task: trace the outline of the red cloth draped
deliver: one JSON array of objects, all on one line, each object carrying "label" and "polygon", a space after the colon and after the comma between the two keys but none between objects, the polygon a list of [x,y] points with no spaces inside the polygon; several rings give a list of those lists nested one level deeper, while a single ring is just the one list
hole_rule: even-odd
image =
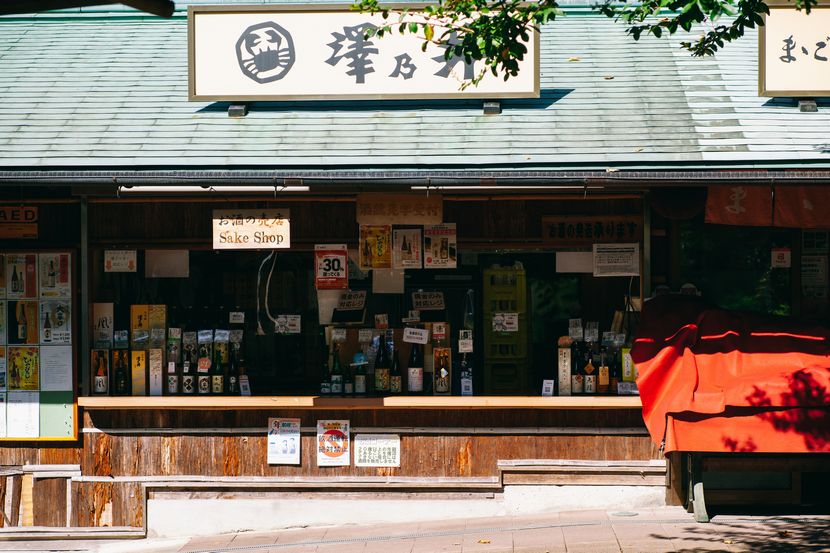
[{"label": "red cloth draped", "polygon": [[705,219],[706,223],[751,226],[772,226],[772,193],[770,187],[762,186],[708,186]]},{"label": "red cloth draped", "polygon": [[830,187],[824,186],[775,187],[775,209],[774,222],[775,226],[807,229],[818,228],[826,228],[830,226]]},{"label": "red cloth draped", "polygon": [[766,317],[718,309],[693,296],[670,295],[655,298],[645,303],[632,353],[639,375],[637,381],[643,405],[644,420],[655,443],[665,442],[665,452],[676,451],[830,452],[830,329],[790,319]]}]

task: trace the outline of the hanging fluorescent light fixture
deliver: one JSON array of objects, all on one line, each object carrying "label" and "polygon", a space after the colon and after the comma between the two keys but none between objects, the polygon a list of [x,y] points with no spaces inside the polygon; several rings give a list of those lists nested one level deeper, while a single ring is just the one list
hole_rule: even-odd
[{"label": "hanging fluorescent light fixture", "polygon": [[430,186],[411,186],[410,189],[414,191],[484,191],[511,192],[519,190],[577,190],[581,191],[586,190],[603,189],[603,186],[563,185],[502,185],[498,186],[494,185],[450,185],[448,186],[436,185]]},{"label": "hanging fluorescent light fixture", "polygon": [[197,185],[177,186],[151,185],[138,185],[130,186],[120,185],[118,189],[118,195],[198,195],[221,194],[277,194],[285,192],[309,192],[310,186],[265,185],[259,186],[234,186],[230,185],[220,186],[201,186]]}]

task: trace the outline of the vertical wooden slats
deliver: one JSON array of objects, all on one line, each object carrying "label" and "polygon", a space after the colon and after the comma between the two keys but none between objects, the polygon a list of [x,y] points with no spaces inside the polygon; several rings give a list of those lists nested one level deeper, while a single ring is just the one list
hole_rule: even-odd
[{"label": "vertical wooden slats", "polygon": [[32,495],[33,499],[33,520],[35,526],[45,526],[60,527],[65,525],[67,508],[66,478],[48,478],[44,479],[38,479],[34,482]]}]

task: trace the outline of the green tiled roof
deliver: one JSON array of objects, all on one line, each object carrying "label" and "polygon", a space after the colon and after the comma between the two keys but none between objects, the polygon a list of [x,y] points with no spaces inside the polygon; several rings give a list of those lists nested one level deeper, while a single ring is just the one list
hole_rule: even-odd
[{"label": "green tiled roof", "polygon": [[605,18],[575,12],[544,28],[541,41],[541,99],[502,101],[502,115],[485,116],[480,101],[315,102],[255,104],[246,118],[228,118],[225,104],[187,102],[186,19],[164,20],[118,12],[107,14],[90,12],[0,19],[0,169],[101,168],[282,168],[347,169],[522,168],[691,167],[709,164],[730,167],[776,164],[783,167],[830,166],[830,103],[819,103],[819,113],[800,113],[793,103],[757,97],[757,37],[752,33],[711,59],[694,59],[676,46],[681,39],[632,41],[621,26]]}]

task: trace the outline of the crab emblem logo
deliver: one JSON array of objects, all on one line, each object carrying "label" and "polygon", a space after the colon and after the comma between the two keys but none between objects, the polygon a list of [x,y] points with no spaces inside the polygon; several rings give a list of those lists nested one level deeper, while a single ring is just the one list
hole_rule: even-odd
[{"label": "crab emblem logo", "polygon": [[236,44],[236,54],[242,72],[248,77],[260,84],[280,80],[288,73],[295,61],[294,45],[291,36],[285,29],[273,22],[264,22],[247,28],[242,34]]}]

